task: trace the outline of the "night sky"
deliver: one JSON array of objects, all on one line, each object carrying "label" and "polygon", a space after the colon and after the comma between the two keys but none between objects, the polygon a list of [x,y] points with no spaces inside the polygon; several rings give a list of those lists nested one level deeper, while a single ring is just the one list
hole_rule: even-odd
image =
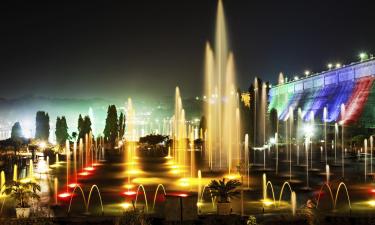
[{"label": "night sky", "polygon": [[[164,96],[173,95],[174,87],[179,84],[184,97],[202,95],[204,45],[207,39],[212,41],[213,37],[217,0],[183,0],[166,1],[137,0],[135,1],[70,1],[13,1],[13,3],[0,3],[0,97],[11,98],[32,94],[37,95],[59,97],[90,98],[98,97],[124,99],[129,96],[154,98],[158,95]],[[362,50],[375,54],[375,10],[370,1],[339,1],[317,0],[280,1],[224,0],[224,4],[231,46],[235,56],[239,84],[242,89],[247,89],[255,75],[275,83],[280,70],[288,75],[301,74],[306,68],[316,72],[324,70],[328,62],[348,63],[357,60],[357,56]]]}]

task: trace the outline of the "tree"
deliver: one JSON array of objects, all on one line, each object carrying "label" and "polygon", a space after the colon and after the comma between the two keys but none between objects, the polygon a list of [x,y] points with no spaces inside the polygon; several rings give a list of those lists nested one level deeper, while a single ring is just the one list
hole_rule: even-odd
[{"label": "tree", "polygon": [[163,143],[168,141],[168,136],[161,135],[157,134],[151,134],[140,138],[139,141],[139,143],[144,143],[146,144],[155,146],[155,145]]},{"label": "tree", "polygon": [[83,138],[84,138],[83,127],[84,122],[81,114],[79,114],[78,123],[78,139]]},{"label": "tree", "polygon": [[68,129],[68,128],[65,117],[63,115],[60,119],[60,117],[57,117],[56,122],[56,128],[55,132],[56,138],[56,142],[61,146],[63,146],[68,138],[69,138]]},{"label": "tree", "polygon": [[115,106],[116,105],[111,105],[109,106],[108,106],[106,122],[104,132],[104,136],[109,142],[113,147],[118,134],[118,123],[117,110]]},{"label": "tree", "polygon": [[121,111],[119,118],[119,123],[118,127],[119,131],[119,135],[120,139],[123,138],[123,137],[125,133],[125,123],[126,119],[123,113]]},{"label": "tree", "polygon": [[237,189],[241,184],[242,183],[238,180],[230,180],[226,182],[224,177],[222,180],[212,180],[208,187],[211,192],[211,196],[218,197],[218,202],[221,203],[229,202],[230,199],[235,197],[239,195],[240,193]]},{"label": "tree", "polygon": [[86,134],[90,133],[92,129],[91,126],[92,124],[89,116],[86,115],[83,119],[80,113],[78,121],[78,136],[79,140],[80,138],[84,139]]},{"label": "tree", "polygon": [[23,143],[23,138],[22,129],[19,122],[17,122],[12,126],[11,133],[11,140],[10,140],[13,146],[15,155],[17,154],[17,152],[20,148]]},{"label": "tree", "polygon": [[90,117],[86,115],[83,120],[83,129],[84,135],[89,134],[92,130],[91,125],[92,125]]},{"label": "tree", "polygon": [[38,139],[48,141],[49,137],[49,131],[50,127],[49,122],[49,114],[43,111],[38,111],[36,114],[36,125],[35,138]]},{"label": "tree", "polygon": [[23,137],[22,130],[22,129],[19,122],[17,122],[12,126],[11,133],[11,139],[14,140],[18,140],[22,138]]}]

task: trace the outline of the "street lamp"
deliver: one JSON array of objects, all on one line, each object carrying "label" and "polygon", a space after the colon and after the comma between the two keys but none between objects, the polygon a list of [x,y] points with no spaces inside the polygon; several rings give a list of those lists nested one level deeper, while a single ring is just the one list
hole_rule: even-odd
[{"label": "street lamp", "polygon": [[368,54],[364,52],[361,52],[359,55],[360,60],[361,62],[367,59],[368,59]]},{"label": "street lamp", "polygon": [[305,70],[304,74],[307,76],[309,76],[311,72],[309,70]]},{"label": "street lamp", "polygon": [[342,64],[341,66],[341,63],[336,63],[336,68],[341,68]]},{"label": "street lamp", "polygon": [[327,66],[329,70],[331,70],[333,66],[332,62],[331,64],[330,62]]}]

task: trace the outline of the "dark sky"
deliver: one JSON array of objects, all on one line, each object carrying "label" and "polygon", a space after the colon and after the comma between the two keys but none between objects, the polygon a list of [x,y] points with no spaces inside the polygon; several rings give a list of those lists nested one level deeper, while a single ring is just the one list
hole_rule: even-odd
[{"label": "dark sky", "polygon": [[[159,95],[172,95],[175,86],[179,85],[184,96],[193,96],[202,94],[204,44],[207,39],[212,40],[214,31],[214,23],[217,0],[169,0],[103,1],[16,1],[12,3],[0,3],[0,97],[15,97],[29,94],[62,97],[90,98],[94,97],[117,98],[125,98],[130,95],[135,96],[153,97]],[[275,82],[280,71],[293,75],[308,69],[317,72],[323,70],[328,62],[337,62],[347,63],[357,60],[357,54],[363,50],[375,54],[375,10],[370,1],[354,1],[302,0],[295,1],[283,0],[224,0],[231,47],[234,53],[240,87],[246,89],[255,76]]]}]

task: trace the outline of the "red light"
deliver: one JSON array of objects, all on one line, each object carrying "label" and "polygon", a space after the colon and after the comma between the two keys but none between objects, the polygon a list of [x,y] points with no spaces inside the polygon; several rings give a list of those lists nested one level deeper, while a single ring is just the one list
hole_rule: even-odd
[{"label": "red light", "polygon": [[370,191],[371,193],[375,193],[375,189],[371,189]]},{"label": "red light", "polygon": [[186,194],[178,194],[178,196],[183,197],[188,197],[188,195]]}]

